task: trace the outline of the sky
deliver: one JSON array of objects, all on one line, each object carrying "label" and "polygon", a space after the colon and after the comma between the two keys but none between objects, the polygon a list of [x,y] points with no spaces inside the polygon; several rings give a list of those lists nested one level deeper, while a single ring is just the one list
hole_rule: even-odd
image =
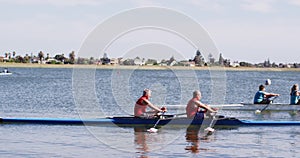
[{"label": "sky", "polygon": [[[78,52],[89,35],[104,22],[110,19],[111,17],[132,9],[142,7],[154,7],[167,8],[180,13],[186,15],[198,23],[207,31],[220,53],[222,53],[224,58],[228,58],[232,61],[244,61],[254,63],[258,63],[268,59],[272,62],[281,63],[300,63],[300,0],[171,0],[157,1],[135,0],[24,0],[0,0],[0,56],[4,56],[5,53],[15,51],[17,55],[36,54],[40,51],[51,55],[60,54],[68,54],[72,51]],[[123,36],[118,38],[105,50],[110,58],[144,56],[147,58],[169,58],[174,55],[175,58],[190,58],[194,56],[197,48],[193,47],[176,34],[162,30],[145,29],[128,32]],[[119,21],[120,26],[126,25],[126,20]],[[185,22],[177,21],[176,17],[170,20],[176,21],[179,25]],[[204,57],[207,58],[208,52],[203,52]],[[103,56],[103,52],[99,51],[99,57]],[[153,52],[146,52],[151,49]],[[195,32],[200,30],[191,30]],[[105,48],[99,48],[100,51]]]}]

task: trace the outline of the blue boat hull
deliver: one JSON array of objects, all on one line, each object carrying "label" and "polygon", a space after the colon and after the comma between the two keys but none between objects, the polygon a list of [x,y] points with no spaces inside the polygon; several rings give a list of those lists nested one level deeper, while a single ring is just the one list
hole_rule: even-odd
[{"label": "blue boat hull", "polygon": [[58,118],[0,118],[0,123],[5,124],[41,124],[66,125],[75,125],[94,124],[111,124],[113,120],[111,119],[101,118],[103,119],[76,119]]},{"label": "blue boat hull", "polygon": [[[76,119],[54,118],[0,118],[0,124],[38,124],[59,125],[107,125],[130,126],[153,126],[158,120],[158,118],[154,119],[147,119],[132,117],[112,117],[110,118],[88,119]],[[300,121],[267,121],[245,120],[241,120],[234,118],[222,118],[215,120],[215,126],[279,126],[296,125],[300,125]],[[208,125],[212,122],[209,120],[195,120],[184,118],[168,118],[164,119],[161,119],[158,123],[159,126],[167,125],[200,125],[204,124]]]}]

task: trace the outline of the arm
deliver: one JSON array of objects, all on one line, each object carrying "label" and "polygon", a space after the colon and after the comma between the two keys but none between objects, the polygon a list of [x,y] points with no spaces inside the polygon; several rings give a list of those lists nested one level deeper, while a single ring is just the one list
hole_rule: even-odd
[{"label": "arm", "polygon": [[273,93],[265,93],[265,95],[267,98],[275,96],[279,96],[279,94]]},{"label": "arm", "polygon": [[208,110],[209,111],[213,113],[217,112],[217,111],[213,109],[209,106],[200,102],[201,101],[197,101],[195,102],[197,106]]},{"label": "arm", "polygon": [[149,107],[154,110],[159,112],[163,112],[163,110],[162,110],[156,106],[152,104],[149,100],[144,100],[144,102],[146,102]]}]

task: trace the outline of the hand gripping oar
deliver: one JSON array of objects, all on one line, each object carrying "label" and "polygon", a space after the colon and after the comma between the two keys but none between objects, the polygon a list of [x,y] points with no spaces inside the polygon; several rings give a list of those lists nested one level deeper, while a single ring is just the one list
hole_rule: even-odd
[{"label": "hand gripping oar", "polygon": [[160,121],[165,112],[163,112],[160,117],[152,128],[148,129],[147,131],[151,133],[155,133],[159,130],[157,129],[156,128],[156,127]]},{"label": "hand gripping oar", "polygon": [[268,108],[268,106],[279,96],[275,96],[271,101],[270,99],[270,103],[268,103],[265,107],[260,110],[256,110],[255,113],[258,114],[259,114],[263,111]]}]

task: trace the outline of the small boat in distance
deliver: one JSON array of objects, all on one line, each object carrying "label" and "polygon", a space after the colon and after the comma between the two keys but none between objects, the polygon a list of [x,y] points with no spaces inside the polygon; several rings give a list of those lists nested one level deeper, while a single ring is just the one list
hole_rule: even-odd
[{"label": "small boat in distance", "polygon": [[0,72],[0,75],[12,75],[12,72],[8,71],[7,67],[6,69],[5,67],[4,70]]}]

